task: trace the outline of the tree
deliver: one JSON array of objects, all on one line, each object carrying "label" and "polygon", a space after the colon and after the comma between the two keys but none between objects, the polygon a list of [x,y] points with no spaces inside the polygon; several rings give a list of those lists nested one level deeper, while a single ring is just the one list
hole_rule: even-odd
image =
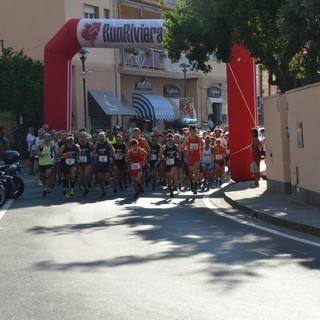
[{"label": "tree", "polygon": [[210,55],[214,54],[219,62],[228,62],[232,59],[231,54],[234,44],[240,44],[248,49],[253,59],[265,69],[269,71],[269,84],[278,86],[282,93],[296,87],[302,83],[311,83],[320,81],[320,66],[319,62],[320,42],[316,40],[320,38],[320,5],[318,0],[194,0],[187,0],[183,3],[180,3],[174,11],[164,10],[164,25],[166,29],[164,37],[164,47],[168,52],[169,57],[176,63],[180,58],[183,51],[190,61],[196,61],[195,68],[207,72],[211,70],[209,62]]},{"label": "tree", "polygon": [[0,112],[4,112],[8,111],[17,116],[22,115],[25,126],[33,125],[38,126],[42,125],[43,103],[43,65],[38,61],[34,61],[29,57],[22,52],[24,51],[15,52],[12,48],[3,46],[5,41],[1,40],[0,55]]}]

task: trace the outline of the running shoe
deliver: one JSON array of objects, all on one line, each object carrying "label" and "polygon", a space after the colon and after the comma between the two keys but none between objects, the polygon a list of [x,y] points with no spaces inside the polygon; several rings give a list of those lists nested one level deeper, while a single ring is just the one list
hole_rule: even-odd
[{"label": "running shoe", "polygon": [[70,198],[70,190],[68,189],[69,190],[65,190],[65,196],[66,198]]}]

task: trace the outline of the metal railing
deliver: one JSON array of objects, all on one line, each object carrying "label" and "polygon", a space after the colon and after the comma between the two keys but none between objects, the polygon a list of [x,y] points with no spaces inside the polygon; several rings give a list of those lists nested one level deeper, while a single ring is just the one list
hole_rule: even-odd
[{"label": "metal railing", "polygon": [[[123,48],[120,52],[120,65],[125,68],[131,68],[144,69],[142,68],[157,70],[163,70],[173,72],[177,72],[181,73],[182,72],[180,64],[184,62],[188,62],[184,55],[181,60],[177,63],[172,63],[170,59],[169,59],[164,51],[156,49],[147,49],[149,50],[136,49],[128,50]],[[203,73],[200,71],[190,70],[189,73],[198,74]]]},{"label": "metal railing", "polygon": [[151,49],[145,50],[135,49],[133,50],[124,50],[120,51],[121,53],[121,63],[123,67],[141,68],[145,68],[161,70],[165,70],[165,65],[164,61],[167,55],[161,50]]}]

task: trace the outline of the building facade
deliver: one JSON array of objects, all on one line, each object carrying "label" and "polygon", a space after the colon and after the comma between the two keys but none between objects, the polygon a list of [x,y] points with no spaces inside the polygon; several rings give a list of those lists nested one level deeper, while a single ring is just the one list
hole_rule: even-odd
[{"label": "building facade", "polygon": [[[151,47],[147,49],[114,49],[90,48],[86,55],[85,62],[81,61],[81,54],[75,55],[72,60],[72,128],[77,129],[86,126],[88,130],[110,128],[115,125],[119,125],[127,129],[136,126],[147,131],[156,128],[161,131],[171,126],[173,121],[182,117],[193,117],[198,119],[199,124],[209,119],[215,123],[219,121],[227,122],[227,95],[226,68],[224,64],[218,64],[212,58],[212,73],[205,75],[190,69],[187,61],[183,56],[179,63],[171,63],[164,51]],[[77,0],[35,1],[3,0],[0,14],[1,38],[5,41],[5,45],[17,50],[23,49],[25,53],[33,59],[43,62],[44,58],[44,48],[47,43],[67,21],[73,18],[102,19],[161,19],[161,10],[157,0],[89,0],[85,2]],[[176,0],[166,0],[166,7],[173,9],[176,4]]]}]

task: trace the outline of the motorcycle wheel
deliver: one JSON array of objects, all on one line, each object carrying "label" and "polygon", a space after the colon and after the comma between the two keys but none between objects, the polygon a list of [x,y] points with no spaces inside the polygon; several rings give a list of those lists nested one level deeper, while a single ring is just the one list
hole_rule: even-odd
[{"label": "motorcycle wheel", "polygon": [[0,188],[0,207],[2,207],[6,201],[6,194],[3,187],[1,185]]},{"label": "motorcycle wheel", "polygon": [[16,176],[12,176],[12,180],[16,188],[15,192],[11,193],[13,194],[8,195],[8,198],[13,199],[15,199],[22,195],[22,194],[24,191],[25,186],[23,181],[20,177]]}]

